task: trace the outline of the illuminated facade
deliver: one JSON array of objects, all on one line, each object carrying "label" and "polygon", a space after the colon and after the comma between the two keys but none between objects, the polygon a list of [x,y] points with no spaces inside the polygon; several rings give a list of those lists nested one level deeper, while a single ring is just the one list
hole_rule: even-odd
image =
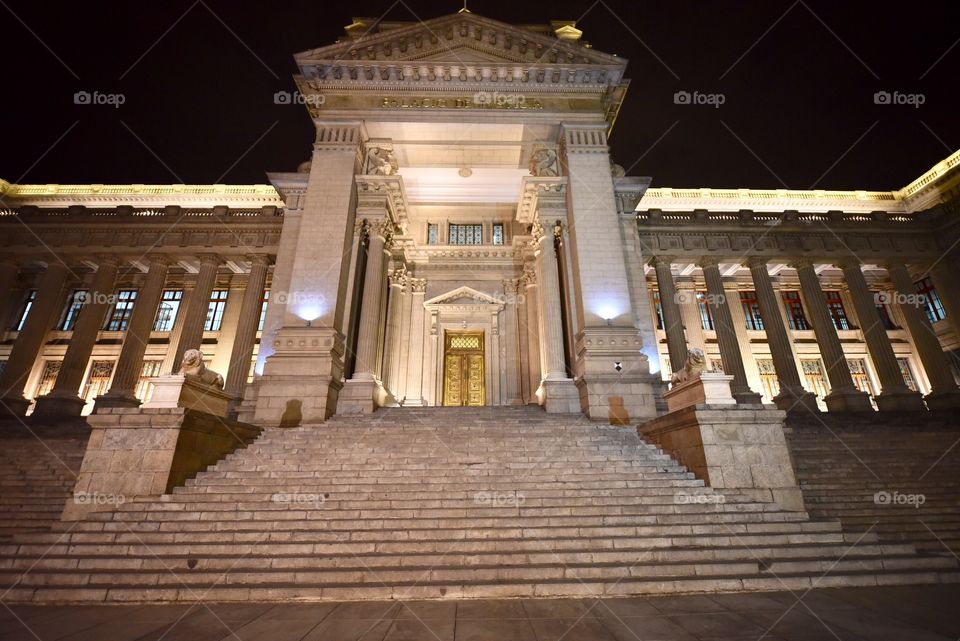
[{"label": "illuminated facade", "polygon": [[339,43],[297,55],[299,91],[317,130],[313,155],[294,172],[269,174],[271,185],[18,185],[2,182],[0,293],[6,338],[1,347],[3,401],[18,413],[79,414],[100,406],[135,406],[149,394],[150,378],[173,371],[186,348],[200,347],[236,398],[240,419],[264,425],[318,421],[338,412],[368,412],[381,405],[543,405],[551,412],[586,411],[593,419],[644,419],[661,414],[664,373],[683,364],[688,346],[703,348],[712,363],[734,376],[734,394],[741,403],[771,402],[839,410],[918,409],[960,406],[949,350],[956,349],[960,301],[953,272],[960,156],[956,153],[898,192],[674,189],[648,189],[650,178],[628,177],[611,161],[607,141],[627,89],[625,60],[590,49],[573,23],[518,27],[463,12],[422,23],[353,23]]}]

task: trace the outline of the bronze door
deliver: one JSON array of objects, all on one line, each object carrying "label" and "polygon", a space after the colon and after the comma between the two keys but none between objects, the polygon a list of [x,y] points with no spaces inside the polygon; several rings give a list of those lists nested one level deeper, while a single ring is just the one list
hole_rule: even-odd
[{"label": "bronze door", "polygon": [[483,406],[485,402],[485,383],[483,334],[475,332],[446,332],[445,337],[443,406]]}]

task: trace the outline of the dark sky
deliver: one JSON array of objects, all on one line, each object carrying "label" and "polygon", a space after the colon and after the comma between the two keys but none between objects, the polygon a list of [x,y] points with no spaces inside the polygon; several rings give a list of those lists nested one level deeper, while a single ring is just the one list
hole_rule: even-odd
[{"label": "dark sky", "polygon": [[[616,160],[626,166],[636,163],[630,174],[653,176],[655,186],[780,188],[893,189],[901,187],[959,147],[960,5],[956,0],[893,4],[858,0],[651,1],[603,0],[524,2],[517,0],[470,0],[472,11],[505,22],[545,22],[551,19],[575,19],[594,48],[628,58],[632,84],[611,142]],[[303,106],[274,105],[274,92],[293,89],[293,53],[331,43],[354,14],[398,20],[428,19],[458,10],[457,0],[284,1],[197,0],[64,2],[0,1],[4,61],[3,138],[0,177],[12,182],[151,183],[265,182],[266,171],[293,170],[311,150],[311,125]],[[123,94],[122,107],[73,104],[75,91]],[[674,104],[676,91],[723,94],[723,106]],[[877,91],[898,92],[904,101],[919,93],[924,104],[874,104]]]}]

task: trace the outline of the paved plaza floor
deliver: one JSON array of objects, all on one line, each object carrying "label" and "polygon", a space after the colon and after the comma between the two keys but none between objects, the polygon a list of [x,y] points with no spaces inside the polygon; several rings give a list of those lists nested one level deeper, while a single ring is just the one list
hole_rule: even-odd
[{"label": "paved plaza floor", "polygon": [[813,641],[956,641],[960,636],[960,585],[942,586],[819,589],[813,591],[607,599],[439,601],[424,602],[284,603],[99,606],[5,606],[0,613],[0,638],[4,641],[347,641],[691,641],[722,640]]}]

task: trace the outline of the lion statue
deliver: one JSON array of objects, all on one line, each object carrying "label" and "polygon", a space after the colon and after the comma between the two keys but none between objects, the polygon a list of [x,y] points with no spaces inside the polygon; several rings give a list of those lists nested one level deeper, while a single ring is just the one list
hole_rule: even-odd
[{"label": "lion statue", "polygon": [[219,374],[207,369],[203,361],[203,353],[198,349],[188,349],[184,354],[179,373],[187,379],[220,389],[224,389],[224,378]]},{"label": "lion statue", "polygon": [[688,356],[683,368],[673,373],[670,381],[673,385],[689,381],[699,377],[706,369],[706,359],[703,350],[698,348],[692,348],[688,350]]}]

